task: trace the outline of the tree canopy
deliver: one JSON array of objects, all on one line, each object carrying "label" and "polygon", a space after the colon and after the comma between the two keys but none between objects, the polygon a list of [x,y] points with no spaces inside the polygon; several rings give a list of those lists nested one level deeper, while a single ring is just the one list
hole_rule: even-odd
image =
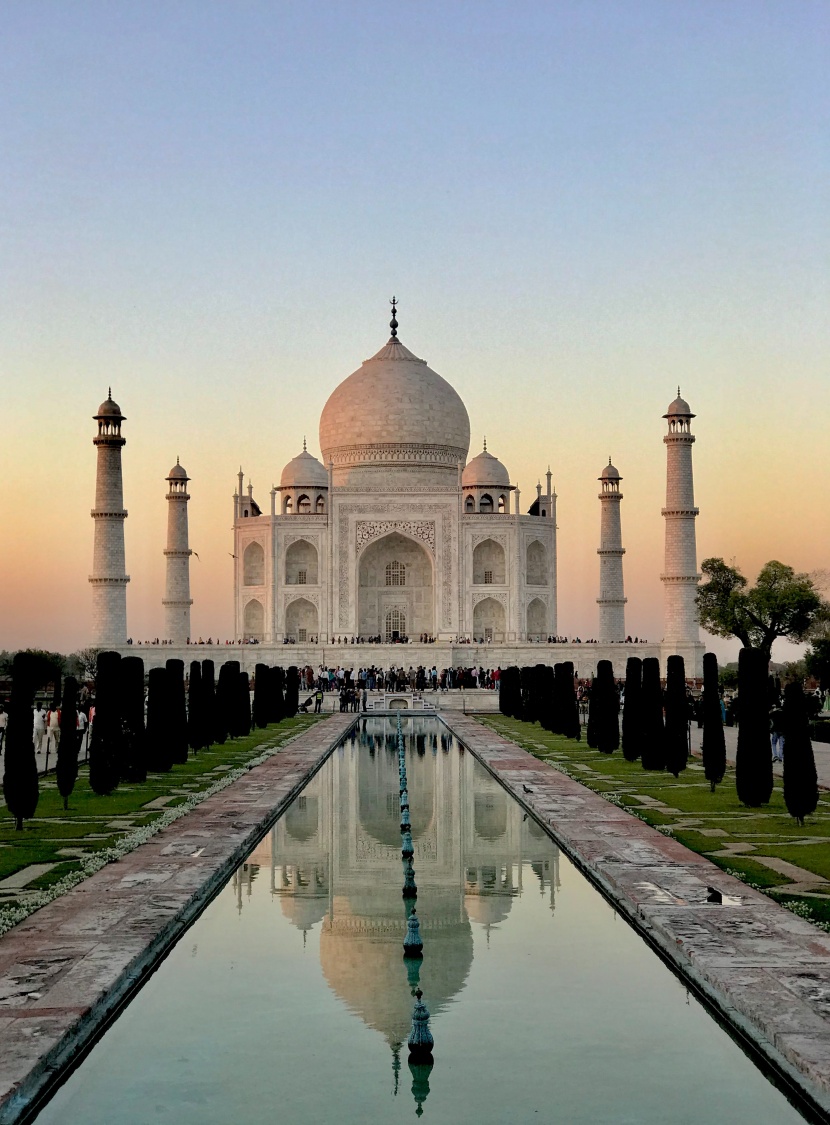
[{"label": "tree canopy", "polygon": [[761,650],[769,658],[774,641],[781,636],[794,641],[804,641],[823,623],[830,620],[830,604],[823,600],[811,577],[775,560],[768,562],[761,570],[754,586],[749,586],[747,579],[737,568],[729,565],[721,558],[707,558],[700,566],[706,581],[700,587],[696,598],[701,626],[711,634],[724,637],[736,636],[745,647]]}]

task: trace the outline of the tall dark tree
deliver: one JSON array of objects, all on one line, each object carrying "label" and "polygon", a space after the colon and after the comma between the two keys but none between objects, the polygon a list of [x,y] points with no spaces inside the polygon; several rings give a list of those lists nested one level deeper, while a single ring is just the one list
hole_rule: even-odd
[{"label": "tall dark tree", "polygon": [[593,677],[589,688],[588,703],[588,711],[586,733],[586,739],[588,747],[592,749],[598,749],[597,730],[597,711],[596,698],[597,692],[596,688],[597,682],[596,677]]},{"label": "tall dark tree", "polygon": [[762,649],[742,648],[739,653],[738,686],[738,715],[739,721],[736,760],[736,787],[739,800],[748,807],[756,807],[769,802],[773,789],[773,772],[771,752],[767,682],[768,656]]},{"label": "tall dark tree", "polygon": [[202,744],[204,748],[209,749],[213,743],[215,737],[216,721],[216,699],[215,668],[213,660],[202,660],[201,680],[203,701],[202,706],[203,729],[202,736]]},{"label": "tall dark tree", "polygon": [[784,689],[783,719],[784,737],[784,800],[789,813],[803,826],[805,817],[816,810],[819,798],[816,767],[810,735],[809,718],[806,700],[800,683],[788,683]]},{"label": "tall dark tree", "polygon": [[600,660],[597,667],[595,715],[595,724],[597,748],[602,753],[610,754],[619,747],[620,732],[619,727],[619,697],[613,671],[613,666],[611,660]]},{"label": "tall dark tree", "polygon": [[149,670],[146,733],[146,761],[148,770],[155,772],[169,772],[173,766],[172,751],[167,724],[169,711],[168,698],[168,677],[166,668],[157,667]]},{"label": "tall dark tree", "polygon": [[117,787],[121,776],[124,746],[122,723],[120,689],[120,653],[112,651],[101,651],[97,660],[95,699],[95,713],[89,750],[89,783],[95,793],[102,796],[110,795]]},{"label": "tall dark tree", "polygon": [[555,663],[552,670],[552,681],[551,700],[548,720],[550,724],[549,729],[554,733],[563,734],[565,725],[564,712],[564,701],[562,667],[562,663]]},{"label": "tall dark tree", "polygon": [[719,685],[719,671],[716,653],[705,653],[703,657],[703,725],[702,754],[705,776],[710,783],[711,791],[724,779],[726,767],[726,753]]},{"label": "tall dark tree", "polygon": [[39,796],[38,772],[33,740],[33,724],[32,715],[35,695],[38,685],[36,660],[28,653],[18,652],[12,661],[12,689],[9,703],[5,747],[5,764],[3,780],[3,794],[9,812],[15,818],[17,830],[22,830],[24,820],[33,817],[37,807]]},{"label": "tall dark tree", "polygon": [[566,737],[577,740],[581,740],[581,721],[576,693],[574,674],[574,667],[571,661],[561,663],[562,721],[562,732]]},{"label": "tall dark tree", "polygon": [[521,695],[522,719],[527,722],[534,722],[536,717],[535,678],[535,667],[521,667],[520,672],[520,687]]},{"label": "tall dark tree", "polygon": [[252,726],[252,712],[249,677],[247,672],[240,672],[237,681],[237,719],[239,736],[244,737],[251,733]]},{"label": "tall dark tree", "polygon": [[190,662],[188,690],[187,725],[189,747],[196,753],[205,746],[205,730],[206,726],[203,688],[202,679],[202,667],[199,661]]},{"label": "tall dark tree", "polygon": [[68,800],[72,793],[78,774],[78,758],[80,746],[80,732],[78,728],[78,686],[76,678],[68,675],[64,682],[60,713],[60,740],[58,748],[56,775],[57,786],[64,803],[64,809],[68,809]]},{"label": "tall dark tree", "polygon": [[168,708],[168,730],[171,756],[173,764],[185,764],[188,759],[188,736],[186,698],[184,679],[184,662],[176,657],[166,660],[166,669],[168,684],[167,704]]},{"label": "tall dark tree", "polygon": [[284,689],[285,677],[284,670],[280,667],[271,667],[269,671],[269,683],[268,706],[269,722],[276,724],[280,722],[284,716]]},{"label": "tall dark tree", "polygon": [[539,720],[540,724],[544,729],[553,732],[555,728],[557,700],[554,669],[550,666],[540,665],[539,682],[540,691]]},{"label": "tall dark tree", "polygon": [[688,725],[690,714],[686,688],[684,658],[679,655],[670,655],[667,660],[667,677],[665,703],[665,725],[666,769],[676,777],[687,767],[689,730]]},{"label": "tall dark tree", "polygon": [[666,764],[665,731],[663,713],[663,693],[661,684],[659,658],[649,657],[643,660],[642,700],[643,734],[641,761],[642,767],[647,770],[663,770]]},{"label": "tall dark tree", "polygon": [[122,726],[124,743],[121,764],[121,780],[140,782],[146,781],[147,771],[145,718],[144,711],[144,661],[138,656],[123,657],[120,664],[120,688],[122,715]]},{"label": "tall dark tree", "polygon": [[642,659],[633,655],[627,659],[622,720],[622,751],[626,760],[633,762],[639,758],[642,750],[643,727],[642,704]]},{"label": "tall dark tree", "polygon": [[216,715],[215,740],[217,744],[224,744],[228,737],[234,737],[232,728],[235,692],[238,673],[240,669],[238,661],[226,661],[220,666],[216,691]]},{"label": "tall dark tree", "polygon": [[500,678],[500,692],[499,699],[501,712],[508,717],[522,719],[522,708],[520,670],[515,666],[511,666],[502,670]]},{"label": "tall dark tree", "polygon": [[253,724],[259,728],[265,728],[270,721],[269,712],[269,668],[263,663],[256,663],[255,670],[253,708]]},{"label": "tall dark tree", "polygon": [[297,713],[299,705],[299,676],[297,666],[289,666],[286,675],[284,698],[285,716],[292,719]]}]

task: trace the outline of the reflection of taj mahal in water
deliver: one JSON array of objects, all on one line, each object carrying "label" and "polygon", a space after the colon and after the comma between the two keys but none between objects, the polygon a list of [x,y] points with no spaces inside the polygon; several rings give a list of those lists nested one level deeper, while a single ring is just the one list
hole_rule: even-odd
[{"label": "reflection of taj mahal in water", "polygon": [[[268,877],[285,914],[298,929],[306,932],[321,923],[320,960],[325,980],[337,996],[395,1049],[408,1038],[412,1012],[411,985],[401,954],[407,913],[402,895],[400,812],[394,720],[373,719],[362,747],[358,730],[340,746],[236,874],[236,889],[242,909],[248,880]],[[558,849],[539,827],[449,734],[426,733],[435,720],[404,718],[418,912],[425,949],[419,981],[436,1015],[462,990],[473,960],[473,923],[488,929],[508,917],[514,897],[522,890],[522,864],[530,864],[538,882],[538,892],[549,896],[552,911],[558,878]]]}]

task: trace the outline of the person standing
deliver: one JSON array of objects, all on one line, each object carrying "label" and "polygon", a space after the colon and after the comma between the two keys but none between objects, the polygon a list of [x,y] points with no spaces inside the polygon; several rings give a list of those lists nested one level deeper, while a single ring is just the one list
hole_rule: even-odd
[{"label": "person standing", "polygon": [[323,698],[323,693],[322,688],[319,684],[314,694],[314,713],[321,713]]},{"label": "person standing", "polygon": [[57,753],[60,742],[60,708],[54,707],[47,712],[46,719],[46,743],[47,759],[51,748]]},{"label": "person standing", "polygon": [[770,734],[772,754],[772,760],[775,762],[783,762],[784,746],[784,712],[778,705],[770,711]]},{"label": "person standing", "polygon": [[79,707],[77,718],[77,727],[79,734],[78,742],[79,746],[78,755],[85,754],[86,749],[85,744],[86,737],[88,730],[88,721],[87,716],[84,710]]},{"label": "person standing", "polygon": [[38,756],[41,752],[46,734],[46,716],[42,709],[42,704],[37,702],[33,716],[33,739],[35,751]]},{"label": "person standing", "polygon": [[8,717],[3,704],[0,704],[0,753],[1,755],[4,747],[6,730]]}]

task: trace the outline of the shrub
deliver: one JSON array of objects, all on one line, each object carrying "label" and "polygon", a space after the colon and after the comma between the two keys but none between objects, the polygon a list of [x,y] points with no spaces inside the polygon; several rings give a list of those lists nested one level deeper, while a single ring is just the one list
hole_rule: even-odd
[{"label": "shrub", "polygon": [[299,678],[297,666],[290,666],[287,670],[286,677],[284,699],[285,717],[292,718],[297,714],[299,703]]},{"label": "shrub", "polygon": [[168,710],[168,732],[172,764],[185,764],[188,759],[188,739],[187,712],[184,679],[184,662],[176,658],[167,659],[166,667],[168,686],[167,702]]},{"label": "shrub", "polygon": [[280,667],[274,667],[269,670],[269,693],[268,697],[269,717],[269,722],[278,723],[283,719],[285,711],[284,698],[284,691],[285,677],[284,670]]},{"label": "shrub", "polygon": [[226,661],[220,666],[216,692],[216,717],[215,740],[219,745],[224,744],[228,737],[234,737],[233,730],[233,713],[236,678],[240,669],[238,661]]},{"label": "shrub", "polygon": [[207,659],[202,661],[201,681],[202,693],[202,746],[208,750],[214,741],[216,726],[216,701],[215,670],[214,661]]},{"label": "shrub", "polygon": [[248,673],[242,671],[238,674],[236,703],[237,711],[237,729],[239,737],[244,737],[250,734],[252,725],[252,715],[249,678]]},{"label": "shrub", "polygon": [[560,677],[562,735],[577,740],[581,740],[581,723],[575,687],[573,662],[567,661],[560,664],[561,672]]},{"label": "shrub", "polygon": [[195,755],[205,744],[205,716],[204,697],[202,679],[202,667],[199,661],[190,662],[188,690],[187,723],[188,742]]},{"label": "shrub", "polygon": [[20,652],[15,655],[12,665],[12,687],[8,710],[8,718],[5,745],[5,764],[3,780],[3,792],[5,801],[11,815],[15,818],[17,830],[22,830],[23,820],[34,816],[39,798],[38,770],[33,741],[33,727],[32,714],[35,692],[38,686],[36,662],[30,653]]},{"label": "shrub", "polygon": [[257,663],[255,669],[253,708],[253,721],[255,726],[259,728],[265,728],[270,720],[269,709],[269,693],[270,683],[269,668],[263,663]]},{"label": "shrub", "polygon": [[773,777],[767,692],[768,655],[759,649],[741,648],[739,655],[738,716],[739,720],[736,760],[736,787],[739,800],[747,806],[756,807],[769,802],[773,788]]}]

